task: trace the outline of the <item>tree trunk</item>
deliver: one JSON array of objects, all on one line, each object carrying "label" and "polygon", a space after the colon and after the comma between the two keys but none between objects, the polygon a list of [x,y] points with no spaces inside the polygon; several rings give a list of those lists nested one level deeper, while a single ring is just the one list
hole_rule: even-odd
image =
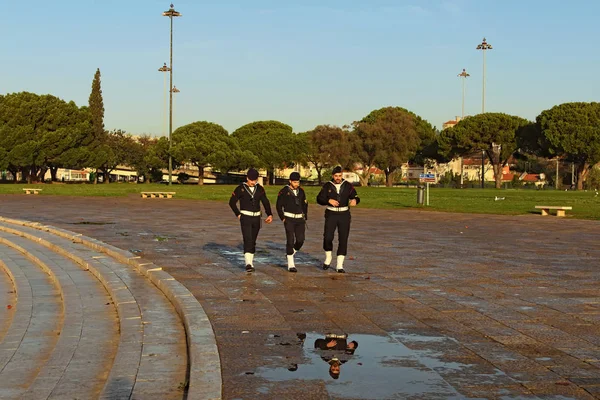
[{"label": "tree trunk", "polygon": [[199,175],[198,178],[198,185],[204,185],[204,172],[205,166],[198,166]]},{"label": "tree trunk", "polygon": [[51,180],[52,182],[56,182],[57,180],[57,175],[58,167],[50,167],[51,176]]},{"label": "tree trunk", "polygon": [[93,182],[95,185],[98,184],[98,169],[96,169],[94,175],[94,182]]},{"label": "tree trunk", "polygon": [[315,163],[315,168],[317,172],[318,184],[321,185],[322,185],[322,167],[318,167]]},{"label": "tree trunk", "polygon": [[363,172],[359,175],[359,179],[361,186],[365,186],[364,187],[368,186],[369,179],[370,175],[369,169],[368,168],[366,174],[363,168]]},{"label": "tree trunk", "polygon": [[105,184],[109,184],[110,182],[110,172],[109,170],[105,170],[104,172],[103,170],[104,182]]},{"label": "tree trunk", "polygon": [[590,164],[587,162],[577,163],[577,190],[583,190],[585,181],[587,177],[588,173],[590,169]]},{"label": "tree trunk", "polygon": [[9,167],[8,170],[12,176],[12,180],[15,184],[17,181],[17,179],[18,169],[12,168]]},{"label": "tree trunk", "polygon": [[274,175],[274,169],[268,169],[267,172],[267,177],[266,182],[264,182],[267,186],[272,184],[273,183]]},{"label": "tree trunk", "polygon": [[45,183],[45,176],[48,169],[47,167],[41,167],[38,174],[39,178],[39,181],[43,183],[44,181]]},{"label": "tree trunk", "polygon": [[387,168],[383,171],[385,172],[386,180],[386,187],[392,187],[393,185],[393,170],[391,170],[388,168]]},{"label": "tree trunk", "polygon": [[501,189],[502,185],[502,175],[503,177],[502,170],[502,165],[500,164],[493,164],[494,177],[495,181],[495,188],[497,189]]}]

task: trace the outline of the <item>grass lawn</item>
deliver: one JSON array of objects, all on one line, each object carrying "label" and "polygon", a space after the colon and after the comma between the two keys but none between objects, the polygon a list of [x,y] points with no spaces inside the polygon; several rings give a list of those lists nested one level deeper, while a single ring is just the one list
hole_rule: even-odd
[{"label": "grass lawn", "polygon": [[[594,191],[562,191],[546,190],[542,191],[509,189],[456,189],[430,188],[430,206],[420,206],[416,204],[416,189],[373,187],[358,187],[357,190],[362,201],[360,206],[364,208],[410,208],[439,211],[517,215],[540,212],[535,210],[534,205],[558,205],[573,206],[573,212],[567,212],[567,217],[600,220],[600,196],[596,197]],[[228,200],[234,188],[232,185],[173,185],[170,189],[167,185],[153,184],[135,184],[113,183],[96,185],[86,184],[42,184],[38,185],[16,184],[0,184],[0,194],[23,194],[23,187],[35,187],[44,189],[40,195],[98,196],[124,196],[138,194],[142,191],[177,191],[176,198],[223,201]],[[314,203],[319,187],[305,187],[310,202]],[[280,186],[266,187],[270,200],[274,202]],[[495,202],[496,196],[506,198]]]}]

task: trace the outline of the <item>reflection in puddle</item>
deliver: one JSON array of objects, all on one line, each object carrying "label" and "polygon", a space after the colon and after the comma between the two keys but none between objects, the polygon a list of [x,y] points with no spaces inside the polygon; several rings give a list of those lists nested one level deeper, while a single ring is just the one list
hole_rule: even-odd
[{"label": "reflection in puddle", "polygon": [[[370,399],[405,398],[409,396],[431,399],[465,399],[433,369],[437,367],[460,370],[469,366],[456,363],[449,364],[433,359],[430,354],[410,349],[399,341],[401,334],[395,336],[351,335],[346,339],[338,341],[338,345],[331,346],[331,339],[316,333],[307,333],[302,346],[303,357],[306,361],[300,364],[294,364],[286,368],[275,368],[261,367],[255,374],[269,381],[302,380],[324,380],[328,391],[334,397]],[[351,342],[355,342],[353,351],[348,351]],[[437,340],[451,340],[447,338],[433,338]]]}]

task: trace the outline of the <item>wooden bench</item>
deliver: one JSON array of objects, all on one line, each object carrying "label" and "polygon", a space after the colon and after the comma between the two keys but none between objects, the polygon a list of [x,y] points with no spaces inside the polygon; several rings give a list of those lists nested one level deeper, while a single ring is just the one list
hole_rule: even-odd
[{"label": "wooden bench", "polygon": [[177,193],[175,192],[141,192],[141,197],[144,198],[171,198]]},{"label": "wooden bench", "polygon": [[549,215],[549,211],[552,210],[556,210],[556,213],[557,217],[565,217],[566,215],[565,211],[568,210],[572,210],[572,206],[535,206],[536,209],[541,209],[541,215],[544,216]]},{"label": "wooden bench", "polygon": [[44,189],[36,188],[23,188],[23,191],[25,191],[25,194],[40,194],[38,193]]}]

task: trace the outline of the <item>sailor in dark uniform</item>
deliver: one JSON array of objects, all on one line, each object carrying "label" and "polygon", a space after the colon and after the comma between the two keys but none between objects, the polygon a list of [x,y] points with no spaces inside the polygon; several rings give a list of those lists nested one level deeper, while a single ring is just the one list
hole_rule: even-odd
[{"label": "sailor in dark uniform", "polygon": [[305,239],[305,232],[308,207],[305,192],[300,186],[300,174],[297,172],[292,172],[289,178],[289,185],[282,188],[278,194],[276,205],[277,212],[280,218],[284,223],[286,235],[286,249],[288,268],[288,272],[297,272],[294,262],[294,254],[301,249]]},{"label": "sailor in dark uniform", "polygon": [[338,232],[339,243],[337,253],[337,260],[336,271],[339,273],[344,273],[343,263],[346,255],[351,218],[349,207],[358,205],[360,200],[352,184],[346,181],[342,177],[342,168],[339,165],[332,170],[332,180],[324,184],[320,192],[317,197],[317,203],[326,207],[325,216],[324,235],[323,248],[325,252],[325,260],[322,269],[327,270],[330,266],[332,259],[333,241],[336,228]]},{"label": "sailor in dark uniform", "polygon": [[[246,182],[239,185],[233,192],[229,202],[231,208],[240,221],[244,245],[244,250],[245,268],[247,272],[254,272],[253,260],[256,249],[256,241],[261,225],[261,214],[260,203],[262,202],[267,217],[264,221],[269,225],[273,220],[270,203],[266,195],[264,188],[257,182],[259,175],[257,170],[250,168],[247,173],[247,178]],[[238,200],[240,204],[240,210],[237,206]]]}]

